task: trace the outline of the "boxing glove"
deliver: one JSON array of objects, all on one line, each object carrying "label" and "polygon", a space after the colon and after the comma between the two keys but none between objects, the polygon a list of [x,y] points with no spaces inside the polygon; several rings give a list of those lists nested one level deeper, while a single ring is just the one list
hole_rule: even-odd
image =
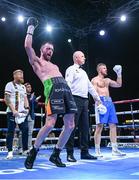
[{"label": "boxing glove", "polygon": [[100,112],[98,113],[102,115],[105,114],[107,112],[107,108],[102,104],[101,104],[96,107],[98,112]]},{"label": "boxing glove", "polygon": [[115,65],[113,68],[113,69],[119,78],[120,76],[121,78],[122,72],[122,66],[120,65]]},{"label": "boxing glove", "polygon": [[34,31],[34,30],[38,25],[38,20],[36,18],[32,17],[30,17],[29,19],[28,17],[27,23],[28,27],[27,32],[27,34],[33,35]]}]

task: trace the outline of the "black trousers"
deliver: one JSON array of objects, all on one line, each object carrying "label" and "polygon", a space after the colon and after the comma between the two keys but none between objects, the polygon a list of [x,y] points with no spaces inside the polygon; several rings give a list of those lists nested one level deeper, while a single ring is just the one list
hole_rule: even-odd
[{"label": "black trousers", "polygon": [[[8,132],[7,133],[7,147],[8,151],[12,151],[13,144],[14,132],[16,127],[15,118],[12,113],[7,113]],[[23,151],[27,150],[28,148],[28,125],[27,118],[24,122],[18,125],[20,130],[22,133],[22,139]]]},{"label": "black trousers", "polygon": [[77,127],[78,127],[79,135],[80,145],[81,153],[86,153],[88,152],[89,136],[89,126],[88,109],[88,100],[87,98],[83,98],[78,96],[74,96],[75,101],[77,106],[78,111],[77,112],[75,115],[75,128],[72,133],[66,145],[67,153],[69,154],[73,154],[74,143],[74,139],[76,128]]}]

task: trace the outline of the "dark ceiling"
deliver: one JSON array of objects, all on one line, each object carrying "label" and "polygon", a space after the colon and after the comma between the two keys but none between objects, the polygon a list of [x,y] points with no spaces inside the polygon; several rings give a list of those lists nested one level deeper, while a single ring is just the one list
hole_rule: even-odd
[{"label": "dark ceiling", "polygon": [[[37,94],[43,94],[43,88],[39,80],[34,73],[28,61],[28,59],[24,49],[24,40],[26,33],[26,22],[19,24],[15,19],[18,13],[23,13],[26,17],[33,16],[37,17],[39,21],[39,25],[36,29],[33,39],[33,46],[38,56],[39,56],[39,49],[42,42],[51,38],[54,43],[55,51],[52,61],[58,65],[64,76],[66,68],[72,64],[72,53],[76,50],[83,50],[87,59],[85,67],[90,79],[96,75],[96,66],[100,61],[106,63],[109,71],[109,75],[112,79],[116,78],[115,74],[112,69],[115,64],[121,64],[123,67],[123,87],[118,89],[113,89],[111,93],[115,100],[121,99],[136,98],[138,97],[139,88],[139,84],[136,79],[137,79],[139,63],[138,59],[139,55],[139,22],[139,1],[135,0],[100,0],[96,1],[90,0],[83,1],[83,0],[38,0],[0,0],[0,16],[6,16],[8,21],[4,23],[0,22],[0,68],[1,86],[0,97],[3,97],[4,87],[7,82],[12,80],[11,74],[15,69],[20,68],[25,72],[25,81],[29,81],[34,88]],[[54,24],[61,29],[55,30],[50,34],[46,33],[42,29],[46,22],[46,21],[55,23]],[[121,13],[126,13],[128,16],[128,22],[121,25],[117,19]],[[105,27],[107,32],[106,36],[102,38],[98,34],[99,28],[103,27]],[[72,44],[67,43],[67,38],[72,38]]]},{"label": "dark ceiling", "polygon": [[135,1],[121,0],[97,0],[99,1],[91,0],[50,0],[44,0],[46,1],[38,0],[1,0],[1,4],[0,8],[1,12],[5,12],[5,9],[9,11],[9,14],[14,14],[18,12],[22,12],[27,16],[35,16],[39,18],[41,22],[41,20],[53,21],[55,24],[58,23],[62,26],[62,28],[68,29],[70,31],[75,33],[80,30],[84,30],[85,32],[85,28],[90,28],[93,30],[92,31],[100,25],[104,25],[109,22],[109,25],[113,20],[108,16],[112,15],[114,16],[113,12],[117,13],[116,12],[117,9],[121,8],[120,11],[122,11],[122,6],[125,11],[125,14],[127,10],[128,11],[136,4]]}]

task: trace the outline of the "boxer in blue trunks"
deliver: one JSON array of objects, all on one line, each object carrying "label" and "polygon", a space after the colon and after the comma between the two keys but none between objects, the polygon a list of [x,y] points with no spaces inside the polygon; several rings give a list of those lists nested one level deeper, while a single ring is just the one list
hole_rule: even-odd
[{"label": "boxer in blue trunks", "polygon": [[107,96],[100,96],[101,101],[106,108],[107,108],[107,112],[104,114],[102,114],[98,113],[97,108],[95,108],[96,124],[117,124],[118,122],[118,121],[116,113],[115,107],[112,101],[111,97]]},{"label": "boxer in blue trunks", "polygon": [[100,157],[104,156],[101,154],[100,148],[101,138],[101,133],[103,129],[103,125],[105,124],[109,124],[110,130],[110,139],[112,147],[112,155],[118,156],[122,156],[127,155],[119,150],[117,147],[117,138],[116,125],[118,122],[118,121],[115,108],[109,93],[109,87],[111,87],[118,88],[122,86],[122,69],[121,65],[115,65],[113,69],[116,73],[117,74],[117,78],[116,81],[109,79],[111,78],[106,78],[107,74],[107,68],[105,64],[101,63],[100,62],[97,66],[97,69],[98,75],[91,80],[91,81],[100,97],[101,101],[102,101],[103,105],[105,105],[107,109],[107,112],[104,114],[100,114],[97,108],[97,106],[95,106],[95,111],[96,127],[95,133],[94,135],[96,157]]}]

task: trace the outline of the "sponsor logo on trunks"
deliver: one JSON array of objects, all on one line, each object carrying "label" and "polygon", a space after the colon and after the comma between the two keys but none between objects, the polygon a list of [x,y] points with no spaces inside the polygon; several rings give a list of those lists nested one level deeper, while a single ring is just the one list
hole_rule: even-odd
[{"label": "sponsor logo on trunks", "polygon": [[52,106],[53,110],[62,110],[63,112],[63,107],[57,106]]},{"label": "sponsor logo on trunks", "polygon": [[57,88],[53,91],[58,92],[66,92],[64,91],[70,92],[70,90],[66,88]]},{"label": "sponsor logo on trunks", "polygon": [[51,99],[51,104],[63,104],[64,102],[64,100],[62,99],[53,99],[52,101]]},{"label": "sponsor logo on trunks", "polygon": [[71,111],[77,111],[77,108],[70,108]]}]

